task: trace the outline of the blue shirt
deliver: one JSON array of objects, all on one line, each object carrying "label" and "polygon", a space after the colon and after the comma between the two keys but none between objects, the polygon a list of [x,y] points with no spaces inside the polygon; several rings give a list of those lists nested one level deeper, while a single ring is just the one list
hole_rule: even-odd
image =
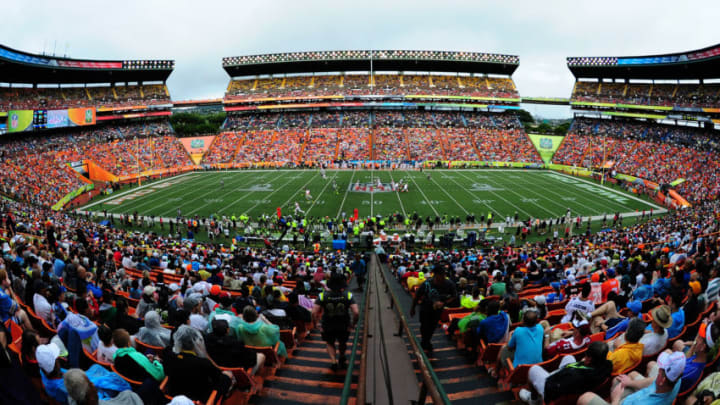
[{"label": "blue shirt", "polygon": [[664,296],[670,293],[671,283],[670,278],[659,278],[652,286],[653,292],[660,296]]},{"label": "blue shirt", "polygon": [[644,284],[640,286],[633,292],[633,296],[634,300],[643,301],[653,297],[653,291],[652,286],[645,284]]},{"label": "blue shirt", "polygon": [[501,312],[496,315],[490,316],[480,322],[477,329],[478,333],[481,337],[484,337],[487,343],[499,343],[504,336],[509,324],[509,316],[503,312]]},{"label": "blue shirt", "polygon": [[681,383],[680,392],[684,392],[691,387],[696,382],[700,379],[703,371],[706,364],[705,362],[695,362],[696,355],[686,359],[686,363],[684,371],[682,376]]},{"label": "blue shirt", "polygon": [[[43,385],[47,394],[55,400],[61,404],[66,404],[68,401],[68,394],[65,386],[64,385],[64,378],[62,377],[55,379],[50,379],[46,377],[45,373],[41,369],[40,373]],[[64,375],[67,370],[61,368],[61,374]]]},{"label": "blue shirt", "polygon": [[0,321],[5,322],[13,315],[17,309],[17,305],[14,301],[10,295],[6,294],[4,290],[0,287]]},{"label": "blue shirt", "polygon": [[605,338],[605,340],[607,340],[614,336],[619,332],[623,332],[627,330],[630,318],[625,318],[614,326],[610,328],[606,331]]},{"label": "blue shirt", "polygon": [[546,297],[546,304],[548,304],[558,302],[562,302],[564,298],[564,297],[562,293],[556,293],[555,292],[548,294]]},{"label": "blue shirt", "polygon": [[544,329],[539,323],[532,327],[521,326],[516,328],[508,344],[508,348],[515,349],[513,364],[514,368],[524,364],[536,364],[542,362],[542,354]]},{"label": "blue shirt", "polygon": [[58,258],[56,258],[54,262],[54,266],[53,270],[55,274],[58,278],[63,277],[64,270],[66,266],[65,262],[62,260]]},{"label": "blue shirt", "polygon": [[664,393],[656,393],[656,384],[654,381],[651,385],[626,397],[622,402],[622,405],[645,405],[649,404],[658,405],[671,405],[677,396],[680,388],[680,381],[677,381],[672,391]]},{"label": "blue shirt", "polygon": [[671,339],[680,334],[684,326],[685,320],[685,316],[684,311],[681,307],[677,312],[672,313],[672,317],[673,321],[672,325],[667,329],[668,335],[668,339]]}]

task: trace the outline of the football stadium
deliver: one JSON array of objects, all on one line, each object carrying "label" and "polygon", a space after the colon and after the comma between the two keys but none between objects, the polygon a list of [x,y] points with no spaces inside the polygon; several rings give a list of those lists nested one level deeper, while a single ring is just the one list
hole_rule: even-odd
[{"label": "football stadium", "polygon": [[[527,97],[515,80],[524,55],[461,50],[371,49],[273,51],[231,55],[202,63],[223,72],[225,85],[216,98],[174,99],[171,78],[183,63],[170,59],[112,58],[75,58],[39,53],[0,44],[0,237],[4,254],[0,262],[0,404],[419,404],[717,404],[720,399],[720,323],[718,303],[720,287],[720,45],[629,56],[567,56],[560,69],[573,79],[566,97]],[[559,125],[534,118],[527,105],[568,109],[570,116]]]}]

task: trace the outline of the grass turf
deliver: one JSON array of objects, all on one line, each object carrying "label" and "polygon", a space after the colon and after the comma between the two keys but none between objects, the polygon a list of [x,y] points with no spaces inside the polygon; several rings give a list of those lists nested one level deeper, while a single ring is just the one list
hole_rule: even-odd
[{"label": "grass turf", "polygon": [[[337,217],[344,211],[349,217],[357,207],[360,217],[371,215],[387,215],[398,212],[410,215],[415,212],[422,216],[447,214],[465,219],[466,214],[473,213],[477,219],[491,212],[495,223],[518,213],[519,219],[561,217],[569,207],[573,216],[597,216],[606,214],[611,219],[614,212],[629,213],[658,207],[650,202],[614,188],[604,187],[592,181],[543,170],[487,170],[376,171],[327,171],[327,180],[322,179],[319,170],[260,170],[205,172],[196,172],[127,189],[110,196],[100,196],[81,209],[93,211],[106,210],[110,213],[134,213],[174,218],[179,207],[183,216],[236,215],[245,214],[256,217],[264,213],[274,215],[278,206],[284,214],[293,214],[296,201],[308,216]],[[388,192],[357,192],[351,190],[351,185],[376,183],[378,178],[385,185],[402,179],[410,185],[408,193]],[[305,188],[310,190],[313,200],[305,201]],[[336,180],[338,187],[337,194],[332,189],[332,179]]]}]

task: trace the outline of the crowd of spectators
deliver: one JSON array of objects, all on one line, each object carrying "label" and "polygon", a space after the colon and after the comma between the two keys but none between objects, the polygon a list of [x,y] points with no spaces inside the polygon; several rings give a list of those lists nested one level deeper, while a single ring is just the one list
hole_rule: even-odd
[{"label": "crowd of spectators", "polygon": [[[402,248],[387,253],[391,270],[411,293],[424,284],[433,285],[435,273],[455,284],[456,295],[445,308],[458,314],[447,328],[450,337],[457,336],[458,343],[482,341],[485,345],[500,345],[498,361],[479,352],[478,361],[504,384],[512,373],[505,360],[510,361],[515,369],[526,364],[527,379],[519,379],[521,400],[535,405],[561,399],[567,403],[598,404],[604,403],[627,404],[651,403],[670,404],[678,397],[685,403],[710,403],[720,395],[716,372],[720,355],[720,328],[714,323],[720,314],[717,304],[720,283],[719,230],[720,201],[708,199],[687,210],[674,211],[641,224],[605,230],[598,233],[550,239],[513,248],[507,246],[478,249],[437,250],[420,252]],[[421,326],[430,314],[420,312]],[[474,344],[466,349],[475,351],[478,346]],[[423,347],[432,353],[432,344]]]},{"label": "crowd of spectators", "polygon": [[6,87],[0,88],[0,111],[31,109],[60,109],[86,107],[115,107],[142,104],[161,104],[171,101],[165,84],[152,84],[154,85],[102,86],[74,87],[40,87],[36,88],[24,87]]},{"label": "crowd of spectators", "polygon": [[627,174],[663,184],[682,178],[686,180],[677,187],[678,192],[690,201],[697,201],[716,197],[720,191],[717,181],[720,176],[720,166],[718,162],[720,147],[720,139],[712,130],[690,127],[674,126],[618,120],[602,120],[582,118],[574,120],[567,136],[553,158],[554,163],[584,167],[598,168],[605,162],[611,162],[609,168],[623,174]]},{"label": "crowd of spectators", "polygon": [[452,76],[417,74],[400,75],[396,74],[376,74],[372,76],[365,74],[348,74],[343,75],[294,76],[235,80],[230,82],[225,97],[230,100],[236,99],[251,100],[280,97],[345,96],[356,96],[379,95],[389,96],[409,94],[428,94],[449,96],[460,95],[476,97],[518,98],[518,92],[511,78],[476,76]]},{"label": "crowd of spectators", "polygon": [[2,177],[2,190],[6,193],[40,205],[51,206],[67,194],[89,183],[67,164],[89,159],[116,175],[134,174],[139,170],[158,169],[166,169],[190,165],[189,158],[184,148],[171,133],[170,125],[164,121],[152,121],[118,126],[101,126],[93,128],[67,132],[41,137],[20,138],[3,143],[0,147],[3,162],[0,166]]},{"label": "crowd of spectators", "polygon": [[[279,331],[312,322],[313,298],[326,289],[325,279],[334,275],[349,276],[356,263],[366,263],[358,256],[343,252],[291,252],[287,249],[238,247],[220,248],[211,244],[189,243],[153,233],[131,233],[39,207],[11,201],[1,201],[2,229],[7,238],[0,274],[0,309],[2,354],[14,361],[0,363],[1,368],[17,368],[21,376],[36,380],[46,403],[49,398],[65,405],[86,397],[77,393],[74,372],[81,381],[85,373],[103,400],[120,394],[133,400],[132,404],[166,403],[164,395],[181,396],[204,402],[214,389],[220,398],[234,391],[236,382],[233,372],[221,368],[243,368],[254,374],[276,360],[254,347],[278,347],[272,356],[287,357],[287,349]],[[26,383],[3,387],[3,398],[37,398],[33,386]],[[99,361],[112,366],[112,372],[102,371],[101,379],[96,375]],[[22,340],[15,340],[15,327],[24,331]],[[29,317],[45,323],[43,329],[28,321]],[[125,379],[142,382],[142,387],[131,387]],[[160,393],[160,383],[167,377],[165,391]],[[247,389],[243,381],[237,381],[239,390]]]},{"label": "crowd of spectators", "polygon": [[577,101],[632,104],[666,106],[693,107],[718,107],[720,103],[720,84],[701,84],[631,83],[597,82],[577,81],[572,96],[572,101]]}]

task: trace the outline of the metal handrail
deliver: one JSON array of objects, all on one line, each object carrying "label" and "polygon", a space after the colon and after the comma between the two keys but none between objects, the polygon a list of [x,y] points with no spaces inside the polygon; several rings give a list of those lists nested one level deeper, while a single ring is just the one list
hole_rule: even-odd
[{"label": "metal handrail", "polygon": [[[421,350],[415,336],[410,330],[406,319],[400,306],[397,298],[390,287],[385,289],[389,292],[392,299],[392,305],[395,309],[400,322],[400,331],[404,330],[410,343],[416,358],[421,359],[418,363],[423,381],[420,396],[418,403],[425,403],[425,398],[429,393],[435,405],[452,405],[440,381],[429,362],[429,361],[423,350]],[[389,285],[385,276],[385,270],[381,268],[380,272],[383,278],[384,283],[387,287]]]},{"label": "metal handrail", "polygon": [[[352,382],[352,373],[354,366],[359,338],[361,329],[367,331],[367,315],[369,304],[367,297],[369,288],[367,285],[363,292],[364,308],[360,313],[360,317],[355,329],[352,347],[341,397],[340,405],[347,405],[349,401]],[[358,380],[358,399],[357,404],[364,404],[365,390],[365,382],[364,367],[367,339],[364,335],[361,358],[360,373]],[[363,327],[359,327],[362,322]],[[362,398],[363,402],[358,401]]]}]

